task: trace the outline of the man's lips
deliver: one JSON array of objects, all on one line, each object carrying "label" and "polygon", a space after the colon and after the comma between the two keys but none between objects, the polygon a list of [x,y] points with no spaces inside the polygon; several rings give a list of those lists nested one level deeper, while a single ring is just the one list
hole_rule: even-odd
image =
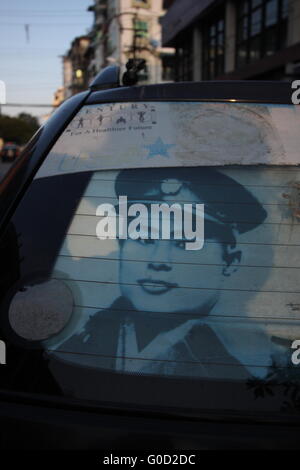
[{"label": "man's lips", "polygon": [[178,287],[178,283],[170,283],[165,281],[159,280],[154,280],[150,278],[146,278],[148,279],[142,279],[138,280],[138,284],[148,293],[155,295],[160,295],[174,288]]}]

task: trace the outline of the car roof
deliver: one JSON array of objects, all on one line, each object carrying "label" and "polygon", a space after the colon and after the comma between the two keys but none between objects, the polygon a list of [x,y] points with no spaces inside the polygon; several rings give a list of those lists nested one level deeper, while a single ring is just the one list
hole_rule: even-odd
[{"label": "car roof", "polygon": [[213,101],[232,102],[236,101],[241,102],[288,104],[292,105],[291,96],[293,91],[290,82],[236,81],[205,81],[201,82],[188,82],[166,83],[154,85],[146,85],[130,87],[119,87],[107,90],[92,91],[85,104],[95,104],[99,102],[120,101],[189,101]]}]

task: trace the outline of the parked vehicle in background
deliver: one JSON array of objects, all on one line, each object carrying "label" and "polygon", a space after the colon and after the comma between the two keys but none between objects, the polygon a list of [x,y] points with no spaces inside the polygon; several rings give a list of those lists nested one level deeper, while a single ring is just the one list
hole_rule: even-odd
[{"label": "parked vehicle in background", "polygon": [[1,155],[2,161],[12,161],[16,159],[19,155],[20,153],[20,149],[18,145],[14,143],[10,142],[7,142],[3,147],[1,151]]}]

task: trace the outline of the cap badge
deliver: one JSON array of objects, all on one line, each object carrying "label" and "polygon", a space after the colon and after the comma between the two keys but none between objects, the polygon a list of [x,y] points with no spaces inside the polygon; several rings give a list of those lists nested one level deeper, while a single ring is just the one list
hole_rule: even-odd
[{"label": "cap badge", "polygon": [[180,191],[183,185],[183,183],[176,179],[165,179],[161,184],[161,192],[166,195],[177,195]]}]

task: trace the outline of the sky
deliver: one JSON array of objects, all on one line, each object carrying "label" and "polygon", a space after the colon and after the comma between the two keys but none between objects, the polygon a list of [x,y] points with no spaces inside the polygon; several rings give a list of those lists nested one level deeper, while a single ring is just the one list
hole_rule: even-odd
[{"label": "sky", "polygon": [[[89,31],[93,22],[93,14],[87,11],[87,6],[94,4],[93,0],[0,0],[0,80],[4,81],[6,86],[6,103],[22,103],[47,104],[52,103],[54,91],[63,83],[62,62],[61,56],[68,50],[73,39]],[[2,106],[0,111],[4,114],[16,115],[22,112],[28,112],[38,117],[49,112],[49,108],[18,108]]]}]

